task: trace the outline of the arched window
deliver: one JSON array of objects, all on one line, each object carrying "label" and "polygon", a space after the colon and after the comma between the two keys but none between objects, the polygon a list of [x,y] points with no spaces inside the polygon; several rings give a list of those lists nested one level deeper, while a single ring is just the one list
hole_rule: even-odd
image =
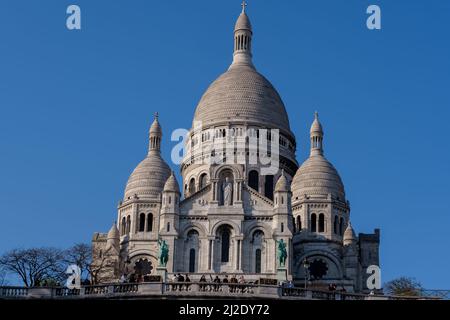
[{"label": "arched window", "polygon": [[192,273],[196,272],[195,267],[196,252],[194,248],[190,249],[189,258],[189,272]]},{"label": "arched window", "polygon": [[145,224],[145,214],[143,213],[141,213],[139,217],[139,232],[144,232]]},{"label": "arched window", "polygon": [[224,229],[222,232],[221,243],[221,262],[225,263],[228,262],[229,262],[229,258],[230,240],[230,233],[228,229]]},{"label": "arched window", "polygon": [[253,170],[249,172],[248,185],[248,186],[257,191],[259,191],[259,175],[257,171],[255,170]]},{"label": "arched window", "polygon": [[338,234],[338,218],[339,217],[335,216],[334,223],[334,234]]},{"label": "arched window", "polygon": [[189,194],[191,194],[195,193],[195,180],[193,177],[190,181],[189,186]]},{"label": "arched window", "polygon": [[268,198],[272,200],[273,200],[273,190],[274,186],[273,184],[274,180],[274,176],[272,175],[267,175],[265,181],[265,193],[264,195]]},{"label": "arched window", "polygon": [[311,216],[311,232],[316,232],[317,230],[317,217],[315,213],[314,212]]},{"label": "arched window", "polygon": [[293,232],[296,233],[297,231],[296,223],[295,218],[296,217],[292,217]]},{"label": "arched window", "polygon": [[340,218],[339,229],[339,234],[342,236],[344,232],[343,230],[344,226],[344,219],[342,218]]},{"label": "arched window", "polygon": [[281,228],[280,226],[281,232],[284,232],[284,223],[281,223]]},{"label": "arched window", "polygon": [[151,232],[153,229],[153,217],[152,213],[149,213],[147,216],[147,232]]},{"label": "arched window", "polygon": [[298,217],[297,215],[297,230],[300,232],[302,229],[301,218],[300,214]]},{"label": "arched window", "polygon": [[202,189],[206,187],[207,183],[207,175],[208,174],[204,173],[200,176],[200,183],[199,188]]},{"label": "arched window", "polygon": [[319,217],[319,225],[318,232],[322,233],[323,232],[325,231],[325,225],[324,214],[320,214]]},{"label": "arched window", "polygon": [[121,227],[121,234],[122,236],[126,234],[126,218],[124,217],[122,218]]},{"label": "arched window", "polygon": [[170,222],[167,223],[167,227],[166,231],[169,232],[170,232]]},{"label": "arched window", "polygon": [[130,233],[131,227],[131,218],[129,214],[127,217],[126,228],[126,232],[127,234]]},{"label": "arched window", "polygon": [[261,249],[257,249],[255,252],[255,273],[260,274],[261,272]]},{"label": "arched window", "polygon": [[253,248],[251,251],[254,255],[250,258],[252,259],[254,263],[254,267],[252,267],[254,273],[261,273],[262,271],[262,254],[264,239],[264,235],[263,231],[259,230],[256,230],[253,234],[251,242]]}]

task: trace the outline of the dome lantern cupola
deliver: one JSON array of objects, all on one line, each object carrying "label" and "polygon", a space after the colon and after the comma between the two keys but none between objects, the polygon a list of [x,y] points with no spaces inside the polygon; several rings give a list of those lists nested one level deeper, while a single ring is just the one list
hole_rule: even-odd
[{"label": "dome lantern cupola", "polygon": [[323,153],[323,138],[324,134],[323,131],[322,126],[319,120],[318,112],[315,112],[315,118],[313,122],[310,130],[311,148],[311,156],[314,155],[320,154],[321,156]]},{"label": "dome lantern cupola", "polygon": [[158,118],[159,116],[157,112],[156,112],[154,116],[154,120],[150,128],[149,133],[149,152],[156,151],[156,152],[160,152],[161,143],[162,135],[162,129],[159,123]]},{"label": "dome lantern cupola", "polygon": [[253,67],[251,50],[252,46],[252,34],[253,36],[250,20],[248,16],[245,11],[245,7],[247,6],[247,2],[243,1],[242,6],[242,11],[236,22],[234,32],[234,49],[233,62],[230,68],[234,67],[236,65],[245,65]]}]

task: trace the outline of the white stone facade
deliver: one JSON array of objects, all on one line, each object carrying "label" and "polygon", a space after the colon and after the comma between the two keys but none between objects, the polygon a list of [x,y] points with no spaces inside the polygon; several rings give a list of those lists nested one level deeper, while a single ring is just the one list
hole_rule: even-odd
[{"label": "white stone facade", "polygon": [[[345,197],[344,187],[337,171],[323,155],[323,129],[316,114],[311,130],[311,156],[299,167],[295,156],[296,140],[291,131],[288,116],[280,96],[267,79],[257,72],[252,62],[251,48],[253,31],[247,14],[243,11],[237,21],[234,34],[234,58],[231,67],[211,85],[200,100],[186,144],[186,152],[181,167],[182,183],[181,188],[160,153],[162,130],[157,117],[151,127],[149,153],[129,177],[123,201],[118,206],[117,233],[110,231],[117,239],[108,242],[117,252],[117,267],[114,271],[115,277],[133,273],[145,275],[158,274],[158,239],[165,240],[169,247],[169,259],[165,267],[168,273],[189,273],[194,280],[205,274],[243,274],[247,280],[278,279],[281,271],[287,275],[286,279],[301,285],[309,278],[309,285],[324,286],[333,283],[345,287],[347,291],[365,291],[366,267],[373,264],[378,265],[379,230],[373,234],[356,236],[350,224],[350,206]],[[279,264],[276,245],[282,240],[287,244],[286,265]],[[279,155],[275,173],[263,175],[264,168],[268,167],[266,160],[272,159],[273,151]],[[98,248],[107,247],[106,235],[96,233],[93,240],[98,260]],[[267,145],[280,147],[266,152],[250,143],[264,141]],[[223,145],[234,147],[223,150]],[[305,270],[305,260],[310,265]],[[254,162],[255,157],[263,160]]]}]

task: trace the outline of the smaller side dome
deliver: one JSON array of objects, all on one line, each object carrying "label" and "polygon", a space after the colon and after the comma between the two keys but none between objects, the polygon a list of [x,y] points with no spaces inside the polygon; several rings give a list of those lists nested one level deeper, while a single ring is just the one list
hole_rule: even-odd
[{"label": "smaller side dome", "polygon": [[109,231],[107,235],[107,240],[112,239],[119,239],[120,237],[119,231],[116,223],[114,223]]},{"label": "smaller side dome", "polygon": [[344,245],[348,245],[353,243],[356,242],[356,236],[353,228],[352,227],[350,220],[344,233],[343,242],[344,240]]},{"label": "smaller side dome", "polygon": [[311,143],[310,156],[300,167],[293,178],[291,187],[294,199],[297,200],[302,197],[307,196],[317,196],[326,197],[330,194],[333,197],[345,203],[345,193],[344,186],[339,174],[332,164],[323,156],[323,129],[318,118],[318,114],[316,111],[314,120],[311,127],[310,138]]},{"label": "smaller side dome", "polygon": [[284,173],[284,170],[283,170],[281,175],[278,180],[275,187],[275,192],[289,192],[289,183]]},{"label": "smaller side dome", "polygon": [[179,193],[179,185],[173,171],[172,171],[164,186],[164,192],[174,192]]}]

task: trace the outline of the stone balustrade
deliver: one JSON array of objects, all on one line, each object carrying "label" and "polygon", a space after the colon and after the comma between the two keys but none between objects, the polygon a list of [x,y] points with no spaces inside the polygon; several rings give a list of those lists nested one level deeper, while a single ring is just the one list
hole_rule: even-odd
[{"label": "stone balustrade", "polygon": [[87,299],[98,298],[102,299],[126,297],[138,299],[155,298],[160,298],[165,296],[180,297],[188,297],[198,298],[205,297],[226,299],[243,298],[277,299],[294,300],[304,299],[313,300],[377,300],[424,299],[440,299],[435,297],[402,297],[378,295],[367,295],[339,292],[335,292],[297,288],[293,288],[270,285],[265,285],[249,283],[239,284],[204,282],[153,282],[151,283],[141,283],[107,284],[101,285],[83,286],[79,289],[70,289],[62,287],[38,287],[34,288],[18,287],[0,287],[0,299]]}]

